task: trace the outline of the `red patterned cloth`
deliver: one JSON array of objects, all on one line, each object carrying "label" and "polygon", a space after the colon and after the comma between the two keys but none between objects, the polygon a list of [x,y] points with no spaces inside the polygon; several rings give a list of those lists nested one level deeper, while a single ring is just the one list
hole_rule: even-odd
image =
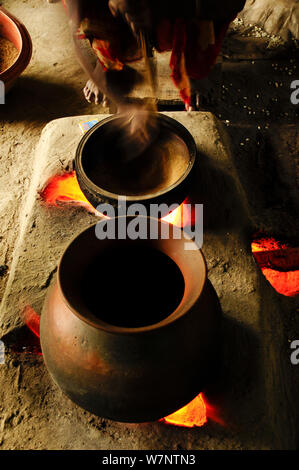
[{"label": "red patterned cloth", "polygon": [[[163,18],[158,21],[155,29],[156,47],[158,52],[172,51],[170,62],[171,76],[175,85],[179,90],[181,98],[187,106],[191,106],[191,90],[189,78],[199,80],[207,77],[211,69],[215,63],[220,52],[223,40],[231,21],[216,25],[211,21],[197,21],[179,18],[174,20]],[[104,5],[100,17],[95,20],[91,18],[83,18],[77,33],[78,39],[88,38],[104,70],[122,70],[124,65],[141,59],[142,55],[138,47],[137,42],[126,26],[117,25],[116,20]],[[202,47],[200,44],[205,28],[211,28],[212,24],[214,40]],[[119,34],[115,34],[119,26]],[[66,4],[68,0],[61,0]]]},{"label": "red patterned cloth", "polygon": [[197,23],[189,21],[177,20],[174,26],[172,38],[172,52],[170,62],[170,67],[172,71],[172,78],[175,84],[179,89],[182,100],[190,107],[191,101],[191,92],[188,77],[196,80],[200,80],[208,76],[217,59],[222,47],[222,43],[228,29],[230,22],[225,23],[220,25],[215,33],[214,42],[203,49],[199,46],[201,32],[202,22]]}]

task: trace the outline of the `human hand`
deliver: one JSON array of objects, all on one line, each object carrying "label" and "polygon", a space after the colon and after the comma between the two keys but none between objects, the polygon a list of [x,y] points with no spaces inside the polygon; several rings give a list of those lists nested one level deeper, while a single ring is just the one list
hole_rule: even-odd
[{"label": "human hand", "polygon": [[151,25],[151,15],[148,0],[109,0],[109,7],[111,12],[113,16],[122,15],[125,19],[129,25],[136,37],[140,31],[146,31],[150,29]]},{"label": "human hand", "polygon": [[124,160],[127,162],[133,160],[144,153],[149,146],[155,139],[158,133],[158,128],[156,116],[155,114],[145,107],[139,107],[131,105],[120,109],[122,115],[121,120],[121,126],[124,133],[124,140],[121,145],[124,150]]}]

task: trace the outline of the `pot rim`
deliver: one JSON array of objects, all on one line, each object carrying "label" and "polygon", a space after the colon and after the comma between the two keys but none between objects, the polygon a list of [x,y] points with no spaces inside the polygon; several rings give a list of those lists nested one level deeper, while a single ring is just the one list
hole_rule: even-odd
[{"label": "pot rim", "polygon": [[[31,60],[32,54],[32,42],[31,37],[27,29],[24,24],[20,22],[17,18],[4,8],[0,6],[0,16],[2,16],[1,13],[11,22],[18,32],[21,40],[21,48],[17,57],[14,63],[9,67],[0,73],[0,79],[5,83],[9,79],[13,80],[19,76],[26,68]],[[15,72],[17,72],[16,77],[10,77]],[[27,43],[27,48],[24,48],[25,43]]]},{"label": "pot rim", "polygon": [[[174,323],[187,314],[193,307],[201,296],[207,281],[207,264],[202,251],[185,231],[185,242],[192,243],[197,247],[195,251],[199,254],[201,266],[203,270],[203,273],[198,292],[193,302],[191,302],[178,314],[180,308],[186,295],[186,288],[184,294],[177,308],[168,316],[159,322],[154,324],[140,327],[132,328],[118,326],[107,323],[91,315],[95,319],[93,321],[77,311],[77,310],[68,299],[64,292],[61,281],[61,266],[63,258],[70,247],[75,241],[87,231],[95,229],[95,226],[99,223],[104,223],[104,220],[101,221],[96,223],[83,230],[68,243],[59,261],[57,272],[57,285],[64,302],[71,311],[82,321],[93,327],[112,334],[133,335],[155,331]],[[138,218],[142,218],[158,220],[159,224],[165,224],[171,226],[176,233],[182,232],[183,230],[163,220],[155,219],[152,217],[138,216]],[[131,216],[122,216],[122,218],[133,219],[137,217]],[[116,220],[121,217],[116,217],[110,220]],[[180,266],[177,267],[182,271],[181,270]]]},{"label": "pot rim", "polygon": [[159,120],[165,125],[171,128],[172,131],[178,130],[179,137],[181,137],[188,149],[190,159],[185,171],[177,181],[170,186],[160,191],[139,196],[133,195],[134,196],[113,193],[95,184],[87,175],[82,164],[82,155],[84,147],[90,136],[100,128],[111,121],[121,118],[124,114],[113,114],[102,120],[91,128],[82,138],[77,147],[75,158],[75,168],[84,184],[95,193],[110,199],[117,201],[121,198],[126,198],[127,201],[145,201],[160,197],[161,196],[168,193],[180,185],[187,177],[194,166],[197,153],[197,148],[193,137],[189,131],[178,121],[162,113],[152,113],[157,115]]}]

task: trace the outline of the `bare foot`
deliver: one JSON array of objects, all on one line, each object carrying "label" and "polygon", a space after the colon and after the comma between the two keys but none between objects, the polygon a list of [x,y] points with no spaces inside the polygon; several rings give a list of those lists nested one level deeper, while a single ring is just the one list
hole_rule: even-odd
[{"label": "bare foot", "polygon": [[103,107],[107,107],[109,106],[109,102],[106,96],[102,94],[100,90],[97,85],[92,81],[94,80],[89,79],[86,84],[83,90],[84,95],[87,101],[91,104],[94,99],[94,103],[97,104],[102,103]]}]

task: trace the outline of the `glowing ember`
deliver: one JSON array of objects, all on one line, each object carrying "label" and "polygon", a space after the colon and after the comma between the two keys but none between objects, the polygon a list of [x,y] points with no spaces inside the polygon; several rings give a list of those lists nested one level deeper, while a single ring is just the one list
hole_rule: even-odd
[{"label": "glowing ember", "polygon": [[252,251],[255,252],[261,252],[278,250],[283,249],[287,249],[288,245],[284,243],[280,242],[276,240],[272,237],[263,237],[257,239],[252,242]]},{"label": "glowing ember", "polygon": [[24,322],[33,333],[39,338],[40,338],[40,317],[34,310],[31,306],[26,306],[21,313],[21,317]]},{"label": "glowing ember", "polygon": [[176,412],[160,420],[168,424],[190,428],[195,427],[200,427],[204,425],[207,421],[207,411],[205,403],[202,394],[199,394],[196,398],[187,405],[182,408]]},{"label": "glowing ember", "polygon": [[260,267],[265,277],[276,291],[281,294],[289,297],[293,297],[299,294],[299,249],[290,247],[289,245],[280,242],[271,237],[264,236],[256,239],[252,242],[251,246],[254,258]]},{"label": "glowing ember", "polygon": [[168,222],[168,223],[176,226],[182,228],[192,224],[193,222],[192,220],[193,216],[192,212],[192,208],[187,198],[180,206],[162,219],[164,221]]},{"label": "glowing ember", "polygon": [[46,203],[51,206],[57,206],[57,203],[62,202],[74,203],[81,205],[94,212],[95,210],[91,205],[84,195],[80,188],[76,175],[75,171],[61,175],[57,175],[50,179],[45,189],[42,191],[41,196]]},{"label": "glowing ember", "polygon": [[42,355],[40,343],[40,316],[35,312],[31,306],[28,305],[22,309],[20,313],[21,318],[31,332],[24,328],[19,329],[15,336],[14,342],[10,346],[11,351],[18,354],[27,354]]},{"label": "glowing ember", "polygon": [[[42,198],[48,206],[56,206],[60,203],[70,203],[83,206],[88,210],[94,213],[97,212],[88,201],[80,188],[75,172],[75,171],[61,175],[57,175],[51,178],[44,190],[40,193]],[[186,226],[192,224],[192,207],[186,205],[188,201],[186,199],[179,207],[163,218],[167,222],[181,228]]]}]

